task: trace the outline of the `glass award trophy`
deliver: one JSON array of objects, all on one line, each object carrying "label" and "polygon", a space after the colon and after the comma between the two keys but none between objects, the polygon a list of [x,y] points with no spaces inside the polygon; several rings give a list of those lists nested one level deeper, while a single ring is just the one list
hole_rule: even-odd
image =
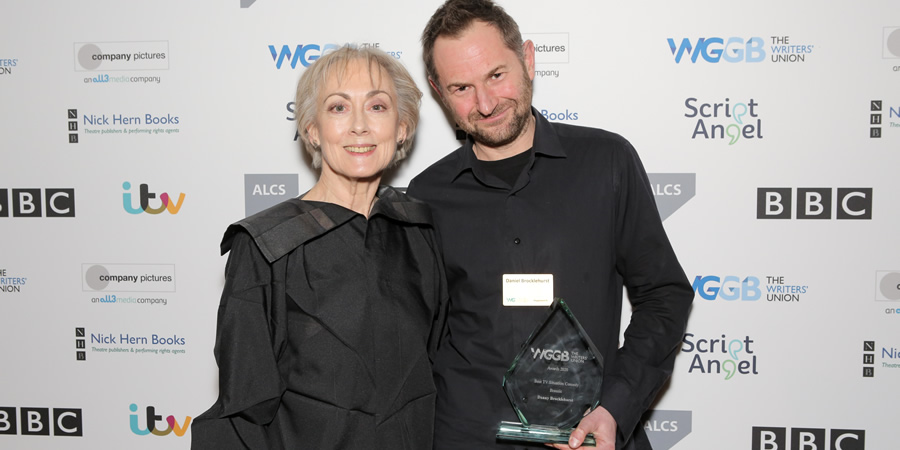
[{"label": "glass award trophy", "polygon": [[[563,300],[558,298],[550,305],[548,316],[531,334],[503,378],[503,387],[521,423],[502,421],[496,437],[502,440],[548,443],[567,443],[572,430],[586,413],[599,405],[603,372],[603,358]],[[583,445],[595,445],[594,437],[588,434]]]}]

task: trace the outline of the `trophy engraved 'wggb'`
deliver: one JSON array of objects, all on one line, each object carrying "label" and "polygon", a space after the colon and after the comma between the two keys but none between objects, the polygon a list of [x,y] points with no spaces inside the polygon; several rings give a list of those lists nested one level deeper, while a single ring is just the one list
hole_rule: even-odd
[{"label": "trophy engraved 'wggb'", "polygon": [[[548,316],[531,334],[503,378],[503,387],[521,423],[502,421],[497,434],[497,439],[547,443],[567,443],[573,427],[577,425],[585,413],[599,406],[603,373],[603,358],[563,300],[558,298],[550,305]],[[593,436],[589,434],[582,445],[596,445]]]}]

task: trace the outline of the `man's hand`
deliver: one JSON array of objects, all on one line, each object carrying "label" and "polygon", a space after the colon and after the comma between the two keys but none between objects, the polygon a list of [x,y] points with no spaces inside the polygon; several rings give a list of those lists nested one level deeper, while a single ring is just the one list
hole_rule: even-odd
[{"label": "man's hand", "polygon": [[596,409],[584,417],[576,428],[571,434],[568,445],[562,444],[553,444],[553,448],[568,450],[579,448],[583,442],[585,437],[588,433],[592,433],[596,441],[596,448],[599,450],[615,450],[615,444],[617,425],[614,419],[608,411],[600,405]]}]

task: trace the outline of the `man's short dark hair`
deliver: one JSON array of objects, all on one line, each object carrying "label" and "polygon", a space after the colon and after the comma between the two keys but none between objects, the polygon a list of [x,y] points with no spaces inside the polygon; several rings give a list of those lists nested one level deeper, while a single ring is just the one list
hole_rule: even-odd
[{"label": "man's short dark hair", "polygon": [[523,41],[517,23],[507,14],[503,8],[488,0],[448,0],[435,11],[425,28],[422,35],[423,53],[427,76],[437,84],[439,84],[434,62],[434,43],[440,37],[447,37],[454,38],[460,36],[474,21],[480,21],[493,26],[500,32],[506,46],[515,53],[524,64]]}]

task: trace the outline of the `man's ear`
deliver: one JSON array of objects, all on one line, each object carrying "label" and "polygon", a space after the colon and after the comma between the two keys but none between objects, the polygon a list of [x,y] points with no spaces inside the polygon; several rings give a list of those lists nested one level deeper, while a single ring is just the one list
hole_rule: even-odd
[{"label": "man's ear", "polygon": [[443,96],[442,92],[440,88],[430,76],[428,79],[429,84],[442,100],[443,100]]},{"label": "man's ear", "polygon": [[535,48],[533,42],[530,40],[526,40],[523,44],[523,53],[525,65],[528,75],[531,80],[534,80],[535,72]]}]

